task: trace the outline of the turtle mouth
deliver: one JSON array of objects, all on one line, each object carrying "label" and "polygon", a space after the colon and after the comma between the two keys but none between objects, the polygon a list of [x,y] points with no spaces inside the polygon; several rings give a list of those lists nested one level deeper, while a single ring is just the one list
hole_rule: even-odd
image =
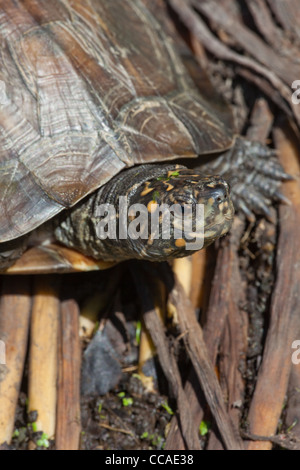
[{"label": "turtle mouth", "polygon": [[234,209],[233,205],[231,201],[229,201],[228,205],[224,207],[220,211],[215,205],[215,208],[208,208],[207,218],[207,222],[204,226],[204,235],[206,240],[206,244],[209,244],[218,238],[223,236],[227,234],[232,226],[234,215]]},{"label": "turtle mouth", "polygon": [[224,226],[230,226],[234,215],[234,207],[232,201],[230,197],[230,191],[228,183],[221,178],[216,182],[215,181],[214,187],[208,186],[209,191],[205,191],[205,194],[201,201],[204,205],[205,223],[205,228],[218,231],[222,231]]},{"label": "turtle mouth", "polygon": [[228,214],[228,213],[224,215],[225,220],[229,222],[233,222],[232,221],[234,215],[234,211],[233,210],[231,214]]},{"label": "turtle mouth", "polygon": [[206,224],[205,225],[205,230],[208,230],[222,225],[231,226],[233,220],[234,212],[235,211],[231,210],[226,213],[227,214],[222,213],[218,214],[215,219],[213,219],[210,223]]}]

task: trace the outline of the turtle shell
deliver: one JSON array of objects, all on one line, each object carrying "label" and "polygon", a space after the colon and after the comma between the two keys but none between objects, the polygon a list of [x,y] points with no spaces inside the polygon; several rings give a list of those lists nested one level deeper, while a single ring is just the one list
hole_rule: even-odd
[{"label": "turtle shell", "polygon": [[2,0],[0,15],[0,238],[0,242],[12,240],[31,231],[98,188],[123,169],[136,164],[163,161],[221,151],[231,146],[233,137],[231,113],[208,96],[200,94],[177,55],[171,39],[162,29],[140,0],[63,0]]}]

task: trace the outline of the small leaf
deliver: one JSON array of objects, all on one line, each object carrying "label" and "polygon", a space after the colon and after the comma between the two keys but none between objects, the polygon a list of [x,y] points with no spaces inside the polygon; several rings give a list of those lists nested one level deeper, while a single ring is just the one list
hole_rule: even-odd
[{"label": "small leaf", "polygon": [[140,343],[141,335],[141,321],[137,321],[136,326],[135,337],[137,345],[141,344]]},{"label": "small leaf", "polygon": [[157,202],[157,198],[161,197],[160,196],[160,195],[159,191],[154,191],[153,195],[152,196],[152,200],[155,202]]},{"label": "small leaf", "polygon": [[32,430],[33,432],[37,432],[38,430],[37,424],[38,423],[34,422],[30,425],[32,426]]},{"label": "small leaf", "polygon": [[123,398],[122,401],[123,406],[127,407],[128,406],[132,406],[134,401],[133,402],[133,398],[129,397],[127,398]]},{"label": "small leaf", "polygon": [[199,426],[199,432],[201,436],[205,436],[208,432],[210,427],[210,423],[205,421],[201,421],[200,425]]},{"label": "small leaf", "polygon": [[40,447],[48,448],[49,447],[49,443],[48,436],[46,433],[43,433],[41,437],[37,440],[36,444]]},{"label": "small leaf", "polygon": [[169,178],[174,177],[178,177],[179,175],[179,171],[173,171],[173,172],[169,174]]},{"label": "small leaf", "polygon": [[161,406],[169,413],[167,414],[173,415],[174,413],[170,407],[167,402],[163,402]]}]

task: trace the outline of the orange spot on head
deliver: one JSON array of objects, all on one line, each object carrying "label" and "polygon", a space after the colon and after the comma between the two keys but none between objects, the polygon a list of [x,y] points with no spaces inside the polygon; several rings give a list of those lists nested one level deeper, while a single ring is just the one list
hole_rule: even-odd
[{"label": "orange spot on head", "polygon": [[181,248],[179,247],[184,247],[186,245],[186,241],[184,239],[180,238],[176,240],[175,243],[176,247]]}]

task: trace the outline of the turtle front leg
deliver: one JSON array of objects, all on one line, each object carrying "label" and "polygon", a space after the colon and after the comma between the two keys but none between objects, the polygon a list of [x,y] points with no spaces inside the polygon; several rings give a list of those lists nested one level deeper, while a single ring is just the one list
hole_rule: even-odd
[{"label": "turtle front leg", "polygon": [[234,146],[228,151],[214,161],[205,166],[205,171],[220,175],[230,183],[232,200],[236,209],[243,212],[250,221],[255,221],[255,214],[262,214],[269,218],[271,217],[269,208],[274,201],[287,202],[286,198],[281,194],[280,189],[282,181],[293,179],[290,175],[286,174],[276,157],[276,152],[268,147],[258,142],[251,141],[238,137],[235,142]]},{"label": "turtle front leg", "polygon": [[1,244],[0,257],[0,272],[4,271],[12,265],[19,259],[26,249],[28,245],[28,236],[26,235],[15,240],[8,241]]}]

